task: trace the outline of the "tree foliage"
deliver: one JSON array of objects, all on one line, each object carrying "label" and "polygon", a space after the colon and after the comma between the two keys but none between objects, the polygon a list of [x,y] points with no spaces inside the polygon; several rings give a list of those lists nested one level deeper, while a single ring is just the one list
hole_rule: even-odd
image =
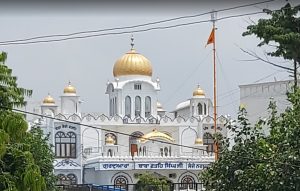
[{"label": "tree foliage", "polygon": [[272,52],[269,52],[268,55],[276,57],[283,57],[284,59],[293,60],[293,74],[295,85],[297,87],[297,70],[299,66],[300,62],[300,20],[299,15],[300,5],[293,7],[288,3],[279,10],[272,11],[264,9],[266,13],[272,17],[268,19],[259,19],[258,24],[247,26],[247,31],[243,33],[244,36],[253,34],[262,40],[257,46],[270,45],[276,49]]},{"label": "tree foliage", "polygon": [[12,108],[25,105],[24,96],[31,95],[31,91],[18,87],[16,77],[12,75],[12,70],[5,65],[5,61],[7,56],[6,53],[1,53],[0,56],[0,190],[11,191],[34,191],[51,190],[52,188],[53,181],[51,177],[53,177],[52,173],[53,169],[52,164],[53,157],[51,155],[51,151],[46,142],[46,138],[43,138],[42,131],[35,129],[30,132],[27,131],[28,125],[22,114],[12,112]]},{"label": "tree foliage", "polygon": [[[221,140],[221,152],[219,160],[213,164],[210,168],[206,169],[200,176],[207,190],[229,191],[240,190],[274,191],[287,190],[300,190],[300,143],[299,139],[300,133],[300,89],[296,88],[294,92],[288,94],[288,99],[291,103],[291,107],[288,107],[284,113],[278,115],[276,109],[276,104],[272,101],[269,106],[270,116],[266,121],[261,120],[253,127],[250,126],[246,117],[246,112],[245,108],[241,108],[238,117],[238,123],[234,124],[232,123],[227,126],[234,134],[234,146],[230,149],[229,145],[230,139],[228,138]],[[270,134],[267,136],[261,132],[263,126],[270,130]]]},{"label": "tree foliage", "polygon": [[163,177],[160,178],[154,174],[151,174],[147,172],[140,175],[139,176],[139,181],[138,181],[136,190],[139,191],[166,191],[170,190],[169,187],[168,182],[167,184],[167,179]]}]

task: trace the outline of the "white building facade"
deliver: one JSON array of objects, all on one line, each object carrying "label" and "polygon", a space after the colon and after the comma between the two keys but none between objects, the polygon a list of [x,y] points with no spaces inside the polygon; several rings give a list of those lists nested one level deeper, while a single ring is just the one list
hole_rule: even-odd
[{"label": "white building facade", "polygon": [[253,126],[257,122],[259,118],[263,119],[269,116],[268,109],[271,100],[275,101],[276,103],[278,113],[282,113],[290,104],[287,99],[287,92],[290,92],[292,90],[293,82],[294,81],[286,80],[284,81],[280,81],[268,82],[252,84],[241,85],[239,86],[240,90],[240,103],[246,109],[248,116],[249,121]]},{"label": "white building facade", "polygon": [[[60,99],[60,104],[56,104],[55,100],[49,94],[42,102],[40,112],[45,115],[55,117],[56,119],[43,118],[37,120],[45,133],[50,133],[50,143],[54,145],[55,159],[55,173],[59,178],[58,184],[78,184],[119,185],[134,184],[138,182],[138,175],[147,171],[167,178],[170,182],[179,183],[198,183],[198,174],[215,160],[213,152],[213,142],[212,135],[215,131],[213,120],[211,116],[212,106],[211,100],[205,96],[205,92],[198,85],[192,94],[191,98],[184,102],[178,104],[172,112],[174,117],[170,117],[159,102],[157,96],[160,89],[160,80],[152,80],[152,67],[150,61],[132,48],[129,52],[125,54],[114,63],[113,72],[114,80],[107,83],[106,93],[109,101],[109,111],[107,115],[83,114],[80,109],[81,102],[74,86],[69,82]],[[217,120],[217,131],[226,137],[225,117],[219,116]]]}]

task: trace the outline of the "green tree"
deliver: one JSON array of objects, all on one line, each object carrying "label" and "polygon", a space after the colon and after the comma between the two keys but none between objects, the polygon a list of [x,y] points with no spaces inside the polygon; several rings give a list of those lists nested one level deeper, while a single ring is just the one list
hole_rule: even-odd
[{"label": "green tree", "polygon": [[[28,125],[23,115],[12,111],[13,107],[25,106],[24,96],[30,96],[32,91],[17,87],[17,77],[12,76],[12,70],[7,67],[5,63],[7,57],[7,53],[1,53],[0,56],[0,190],[11,191],[35,191],[50,190],[52,189],[50,180],[52,175],[52,169],[50,165],[51,160],[48,147],[45,138],[43,140],[41,132],[37,130],[33,130],[32,133],[28,132],[27,133]],[[45,156],[38,156],[43,154]]]},{"label": "green tree", "polygon": [[162,177],[160,177],[160,178],[153,174],[151,174],[148,172],[147,172],[140,175],[139,176],[139,181],[137,182],[136,189],[138,191],[169,191],[170,189],[166,178]]},{"label": "green tree", "polygon": [[[239,190],[275,191],[286,190],[300,190],[300,142],[298,137],[300,136],[300,89],[296,88],[293,93],[287,95],[292,107],[288,107],[284,113],[278,115],[276,109],[276,104],[272,101],[269,106],[270,116],[266,121],[261,120],[252,128],[247,120],[245,108],[241,108],[238,117],[238,124],[229,124],[228,129],[235,133],[234,139],[235,145],[230,149],[229,144],[230,138],[226,138],[220,141],[221,148],[220,151],[221,152],[219,160],[200,174],[200,178],[204,183],[206,190],[230,191]],[[266,126],[270,130],[270,134],[267,136],[261,133],[262,126]]]},{"label": "green tree", "polygon": [[282,57],[285,59],[293,61],[293,69],[290,69],[293,71],[294,85],[296,88],[297,84],[297,70],[299,66],[300,62],[300,20],[299,15],[300,5],[293,7],[288,3],[279,10],[272,11],[265,9],[266,13],[272,17],[268,19],[259,19],[258,24],[247,26],[247,31],[243,33],[243,36],[255,34],[259,39],[263,40],[257,46],[269,45],[273,47],[274,51],[267,54],[275,57]]},{"label": "green tree", "polygon": [[28,146],[30,146],[29,150],[33,155],[34,161],[35,159],[35,164],[39,166],[41,173],[45,180],[47,190],[55,190],[56,178],[53,173],[54,168],[53,165],[54,158],[54,154],[51,148],[48,143],[49,137],[49,135],[45,136],[42,130],[38,127],[32,127],[25,141]]}]

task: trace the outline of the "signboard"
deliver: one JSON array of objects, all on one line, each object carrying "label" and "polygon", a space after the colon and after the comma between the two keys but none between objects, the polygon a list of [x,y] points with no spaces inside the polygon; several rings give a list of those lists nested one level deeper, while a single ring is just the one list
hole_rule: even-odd
[{"label": "signboard", "polygon": [[99,167],[95,170],[132,170],[133,168],[133,164],[131,163],[99,163]]},{"label": "signboard", "polygon": [[135,163],[135,169],[186,169],[186,163],[178,162],[160,162],[156,163]]},{"label": "signboard", "polygon": [[54,125],[55,126],[55,130],[58,130],[56,131],[63,129],[70,129],[76,131],[78,126],[78,125],[75,124],[65,123],[56,122]]},{"label": "signboard", "polygon": [[159,170],[157,169],[166,170],[193,170],[201,170],[206,168],[210,165],[209,163],[189,162],[146,162],[142,163],[138,162],[134,163],[135,162],[131,162],[127,163],[97,163],[100,164],[96,168],[96,170],[135,170],[133,169],[142,170]]}]

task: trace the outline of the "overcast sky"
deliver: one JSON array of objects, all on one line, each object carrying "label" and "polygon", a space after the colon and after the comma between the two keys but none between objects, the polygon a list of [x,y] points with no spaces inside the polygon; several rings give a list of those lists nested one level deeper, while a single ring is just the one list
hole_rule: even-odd
[{"label": "overcast sky", "polygon": [[[50,43],[19,45],[0,46],[0,50],[8,53],[7,63],[17,77],[20,86],[33,90],[32,100],[42,100],[49,92],[57,101],[69,79],[76,88],[78,93],[84,101],[81,109],[85,112],[99,112],[108,113],[108,97],[105,93],[107,80],[114,80],[112,71],[115,61],[130,49],[130,33],[121,35],[112,35]],[[0,20],[1,26],[0,41],[19,39],[52,34],[65,34],[81,31],[102,29],[114,27],[127,26],[167,19],[180,16],[190,15],[251,3],[248,1],[233,1],[222,3],[215,1],[178,3],[167,1],[163,3],[140,3],[132,1],[126,3],[96,3],[92,2],[84,4],[67,2],[63,4],[38,4],[33,2],[26,4],[12,3],[8,4],[0,3]],[[212,46],[205,46],[212,27],[210,22],[162,30],[156,30],[134,34],[136,50],[151,61],[153,69],[153,79],[160,78],[161,84],[161,90],[158,97],[164,108],[169,111],[173,110],[177,104],[190,98],[198,82],[208,97],[212,98],[213,92]],[[218,113],[235,116],[239,103],[239,92],[238,85],[253,83],[259,80],[262,82],[288,79],[287,73],[264,63],[243,61],[251,58],[241,51],[239,47],[255,51],[261,55],[265,48],[256,48],[259,39],[253,36],[242,37],[242,33],[250,22],[266,16],[262,14],[258,15],[241,17],[218,21],[217,26],[216,42],[218,59],[217,65],[218,91]],[[278,0],[274,2],[218,13],[218,18],[226,16],[259,11],[263,8],[277,9],[283,6],[285,1]],[[157,26],[164,26],[210,19],[210,14],[200,17],[186,19],[139,28],[143,29]],[[282,59],[270,59],[276,62],[282,62]]]}]

